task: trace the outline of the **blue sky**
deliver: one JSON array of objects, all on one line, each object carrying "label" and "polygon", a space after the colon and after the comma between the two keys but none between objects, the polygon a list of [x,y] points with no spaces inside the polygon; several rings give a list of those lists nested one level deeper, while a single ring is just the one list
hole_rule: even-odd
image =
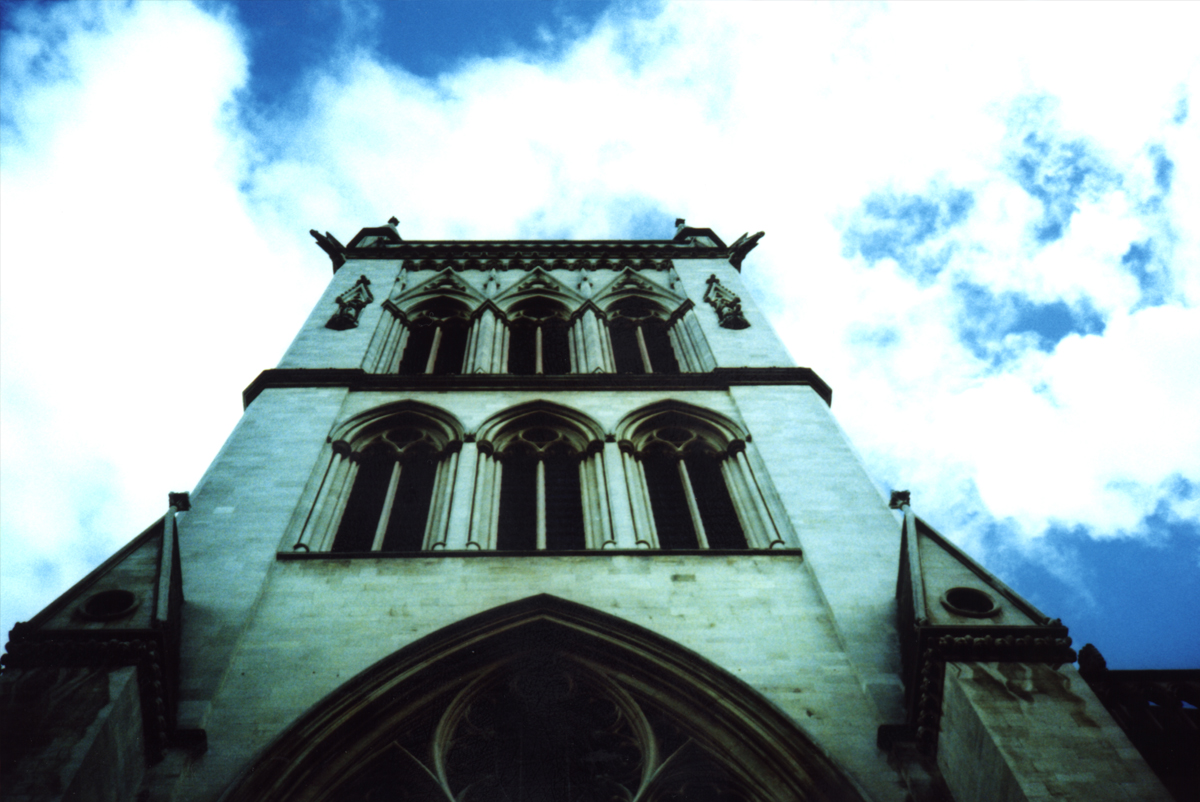
[{"label": "blue sky", "polygon": [[1200,58],[1188,34],[1200,27],[1195,4],[924,5],[493,2],[0,2],[0,402],[1,626],[27,618],[163,511],[166,491],[192,487],[239,416],[241,388],[278,358],[328,279],[328,262],[306,235],[312,227],[346,238],[395,214],[406,237],[666,237],[678,216],[732,238],[744,231],[767,231],[745,272],[798,364],[814,367],[834,388],[834,409],[881,489],[911,488],[917,511],[1120,667],[1200,666],[1200,415],[1200,123]]}]

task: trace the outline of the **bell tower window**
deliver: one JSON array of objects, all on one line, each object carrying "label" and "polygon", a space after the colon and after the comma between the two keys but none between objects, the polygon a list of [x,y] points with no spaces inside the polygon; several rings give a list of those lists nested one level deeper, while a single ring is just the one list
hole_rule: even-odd
[{"label": "bell tower window", "polygon": [[557,375],[571,372],[571,361],[566,308],[545,298],[533,298],[523,302],[511,312],[509,334],[508,372],[519,375]]},{"label": "bell tower window", "polygon": [[500,456],[501,473],[497,550],[572,550],[585,548],[586,544],[580,476],[580,454],[565,433],[551,426],[534,424],[523,428],[506,444]]},{"label": "bell tower window", "polygon": [[659,317],[650,303],[639,298],[626,298],[612,308],[609,329],[617,373],[632,374],[675,374],[680,372],[679,362],[671,341],[666,321]]},{"label": "bell tower window", "polygon": [[424,374],[441,375],[461,373],[467,346],[470,324],[467,310],[454,303],[443,300],[430,305],[414,314],[409,323],[409,333],[399,365],[399,373],[405,375],[419,375]]}]

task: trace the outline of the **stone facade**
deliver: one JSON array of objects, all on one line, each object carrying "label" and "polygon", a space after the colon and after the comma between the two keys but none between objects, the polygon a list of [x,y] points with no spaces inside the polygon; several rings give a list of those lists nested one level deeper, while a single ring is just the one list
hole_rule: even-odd
[{"label": "stone facade", "polygon": [[[467,679],[525,659],[495,632],[535,632],[531,653],[569,662],[568,674],[646,713],[647,728],[678,727],[697,756],[720,766],[721,781],[748,799],[1160,799],[1164,791],[1073,671],[1055,665],[1073,660],[1062,629],[957,551],[900,503],[888,507],[830,413],[830,389],[810,370],[796,367],[741,282],[740,265],[757,236],[726,246],[713,232],[681,223],[675,240],[642,242],[405,242],[393,224],[361,231],[347,246],[317,235],[334,262],[335,277],[281,361],[247,388],[245,414],[194,491],[126,555],[120,555],[14,634],[4,680],[7,699],[30,704],[20,678],[46,669],[64,630],[166,631],[172,593],[183,592],[177,659],[153,662],[135,694],[130,659],[109,659],[111,701],[74,723],[125,741],[104,758],[61,763],[77,782],[141,787],[144,800],[351,798],[315,766],[317,754],[367,756],[343,772],[373,786],[379,749],[424,714],[395,700],[466,692]],[[413,462],[396,455],[375,546],[338,550],[371,452],[399,425],[407,432],[422,421],[438,460],[419,548],[382,551],[389,508]],[[534,451],[555,436],[579,466],[585,547],[546,548],[553,514],[544,458],[536,484],[538,548],[504,549],[506,441]],[[715,517],[694,463],[682,486],[696,539],[691,548],[666,548],[666,521],[650,455],[673,444],[680,467],[693,452],[720,464],[715,495],[727,493],[744,541],[716,548]],[[99,626],[80,612],[101,589],[131,590],[141,611]],[[550,337],[564,337],[571,370],[510,373],[512,349],[537,347],[528,364],[551,364]],[[162,754],[144,749],[138,704],[164,704]],[[996,610],[956,612],[936,599],[958,587],[995,602]],[[4,799],[76,798],[23,784],[4,782]],[[986,624],[1000,626],[986,648],[952,642]],[[417,347],[429,348],[428,368],[399,372]],[[437,348],[463,348],[452,370],[441,370]],[[472,663],[465,632],[493,663]],[[182,585],[170,567],[174,525]],[[538,331],[518,342],[521,315]],[[152,695],[155,681],[178,691]],[[132,798],[118,790],[88,798]]]}]

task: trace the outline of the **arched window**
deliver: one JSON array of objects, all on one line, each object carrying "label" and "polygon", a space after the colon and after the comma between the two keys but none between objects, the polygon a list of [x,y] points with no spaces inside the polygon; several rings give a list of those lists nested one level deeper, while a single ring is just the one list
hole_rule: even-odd
[{"label": "arched window", "polygon": [[545,298],[535,297],[523,301],[510,310],[508,361],[509,373],[522,375],[563,374],[571,372],[567,309],[560,304]]},{"label": "arched window", "polygon": [[408,317],[408,334],[399,366],[399,373],[407,375],[432,374],[454,374],[462,371],[470,325],[469,311],[465,305],[442,297],[422,306]]},{"label": "arched window", "polygon": [[408,552],[445,547],[449,493],[452,489],[462,445],[462,427],[445,411],[413,402],[403,402],[392,407],[366,412],[340,425],[331,437],[329,461],[322,464],[305,490],[306,501],[294,520],[295,550],[345,553]]},{"label": "arched window", "polygon": [[585,445],[577,434],[548,414],[537,414],[524,417],[513,424],[496,443],[500,469],[499,512],[495,547],[500,550],[585,549],[586,541],[581,484],[581,462],[585,454]]},{"label": "arched window", "polygon": [[678,413],[663,413],[644,426],[641,457],[660,547],[667,549],[723,548],[747,548],[747,541],[722,474],[721,463],[725,456],[712,442],[699,435],[692,420]]},{"label": "arched window", "polygon": [[680,372],[679,362],[670,338],[668,324],[661,316],[654,304],[642,298],[631,297],[620,300],[610,308],[609,330],[617,373],[634,374],[654,373],[671,374]]},{"label": "arched window", "polygon": [[390,552],[417,551],[422,550],[440,458],[440,451],[429,432],[412,426],[390,429],[358,454],[358,470],[331,548],[332,552],[355,552],[378,551]]},{"label": "arched window", "polygon": [[663,402],[631,414],[617,429],[620,448],[625,454],[631,506],[639,543],[666,549],[733,549],[786,547],[793,541],[786,515],[763,470],[751,467],[757,457],[749,451],[748,438],[735,423],[713,412],[677,402]]}]

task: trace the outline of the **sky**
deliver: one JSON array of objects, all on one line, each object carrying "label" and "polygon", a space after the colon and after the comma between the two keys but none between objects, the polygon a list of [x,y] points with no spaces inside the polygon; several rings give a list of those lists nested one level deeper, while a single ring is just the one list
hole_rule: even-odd
[{"label": "sky", "polygon": [[1200,4],[946,4],[562,2],[113,2],[0,2],[0,627],[26,620],[165,511],[167,492],[192,488],[241,414],[241,389],[279,358],[329,280],[330,265],[307,231],[329,231],[342,240],[395,214],[406,239],[670,238],[677,216],[726,238],[766,230],[743,274],[798,364],[814,368],[833,388],[833,410],[881,490],[911,489],[915,511],[1069,629],[1077,647],[1094,642],[1113,668],[1200,667],[1200,194]]}]

